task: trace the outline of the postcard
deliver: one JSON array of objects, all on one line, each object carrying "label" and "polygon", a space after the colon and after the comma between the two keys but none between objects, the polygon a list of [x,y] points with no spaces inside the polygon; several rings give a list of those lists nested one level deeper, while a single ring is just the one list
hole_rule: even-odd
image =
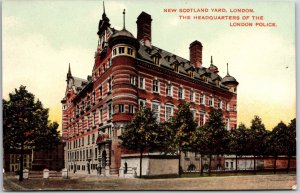
[{"label": "postcard", "polygon": [[55,190],[288,190],[296,189],[296,100],[295,1],[208,1],[204,0],[146,1],[105,0],[101,1],[11,1],[3,1],[3,66],[3,182],[3,191]]}]

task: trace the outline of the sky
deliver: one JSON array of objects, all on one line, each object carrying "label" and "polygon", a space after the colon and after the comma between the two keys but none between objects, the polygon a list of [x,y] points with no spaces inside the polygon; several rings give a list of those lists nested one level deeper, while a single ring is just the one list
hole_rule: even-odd
[{"label": "sky", "polygon": [[[249,127],[255,114],[260,116],[267,129],[272,129],[281,121],[288,124],[290,120],[296,117],[296,72],[295,39],[295,9],[293,1],[232,1],[226,0],[204,1],[189,0],[117,1],[105,0],[106,13],[110,20],[111,26],[117,29],[121,29],[123,25],[122,11],[126,8],[126,27],[136,38],[136,18],[143,10],[152,16],[152,44],[189,60],[189,44],[195,40],[201,41],[203,48],[203,67],[209,67],[211,55],[214,63],[219,69],[219,73],[223,78],[226,74],[226,63],[229,63],[229,73],[236,78],[239,83],[238,90],[238,125],[241,121]],[[61,101],[64,96],[66,87],[66,74],[70,63],[73,76],[84,78],[91,74],[94,62],[94,54],[96,50],[98,38],[96,33],[103,9],[101,0],[80,1],[56,0],[38,0],[26,1],[8,0],[3,2],[2,21],[3,60],[2,64],[3,82],[3,98],[7,99],[9,93],[22,84],[38,98],[42,101],[45,107],[50,109],[49,113],[51,121],[56,121],[61,125]],[[216,21],[191,19],[181,20],[179,16],[239,16],[263,16],[263,20]],[[257,23],[276,23],[276,27],[233,27],[229,25],[234,22]],[[207,8],[208,12],[179,13],[179,9],[197,9],[199,8]],[[254,9],[252,13],[238,13],[230,12],[230,9]],[[224,8],[228,12],[211,12],[213,8]],[[168,8],[177,9],[177,12],[169,13],[163,11]]]}]

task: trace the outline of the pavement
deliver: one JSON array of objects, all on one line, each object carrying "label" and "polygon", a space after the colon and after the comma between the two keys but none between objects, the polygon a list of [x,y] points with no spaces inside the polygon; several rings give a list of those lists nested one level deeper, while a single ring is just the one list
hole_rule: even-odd
[{"label": "pavement", "polygon": [[149,179],[141,179],[137,178],[133,179],[127,179],[115,177],[85,176],[87,175],[73,175],[68,179],[57,178],[43,179],[27,179],[21,182],[13,176],[4,175],[3,191],[20,191],[43,190],[291,190],[296,188],[296,174],[278,174],[276,175],[255,175],[233,176],[204,177],[184,178]]}]

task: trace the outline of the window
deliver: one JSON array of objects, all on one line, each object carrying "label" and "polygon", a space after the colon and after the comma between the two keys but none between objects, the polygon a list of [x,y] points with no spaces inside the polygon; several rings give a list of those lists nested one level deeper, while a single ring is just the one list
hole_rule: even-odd
[{"label": "window", "polygon": [[206,95],[202,94],[200,96],[200,104],[205,105],[205,96]]},{"label": "window", "polygon": [[222,109],[223,104],[222,100],[219,99],[218,108],[221,109]]},{"label": "window", "polygon": [[112,117],[112,110],[113,112],[112,104],[109,104],[108,107],[108,119],[111,119]]},{"label": "window", "polygon": [[214,99],[215,98],[211,97],[209,99],[209,106],[214,107]]},{"label": "window", "polygon": [[133,105],[129,105],[129,113],[133,113],[131,114],[135,113],[134,108],[134,106]]},{"label": "window", "polygon": [[95,134],[92,134],[92,144],[96,143],[95,142]]},{"label": "window", "polygon": [[184,89],[181,87],[179,87],[178,94],[178,98],[180,99],[184,99]]},{"label": "window", "polygon": [[202,78],[204,82],[208,82],[208,78],[206,76],[202,76],[204,77]]},{"label": "window", "polygon": [[168,105],[166,105],[166,107],[165,120],[168,121],[173,115],[173,107]]},{"label": "window", "polygon": [[125,112],[124,108],[124,104],[119,104],[119,113],[124,113]]},{"label": "window", "polygon": [[145,82],[143,77],[139,77],[139,88],[141,89],[145,89]]},{"label": "window", "polygon": [[113,55],[117,55],[117,49],[115,47],[113,50]]},{"label": "window", "polygon": [[189,76],[193,78],[194,76],[194,75],[193,71],[190,71],[188,72]]},{"label": "window", "polygon": [[153,80],[153,92],[157,92],[158,94],[159,90],[159,84],[158,80]]},{"label": "window", "polygon": [[108,80],[108,84],[107,82],[108,86],[108,92],[111,92],[112,88],[112,81],[110,77]]},{"label": "window", "polygon": [[78,144],[79,148],[81,145],[81,141],[82,140],[78,139]]},{"label": "window", "polygon": [[82,139],[82,146],[84,146],[84,136]]},{"label": "window", "polygon": [[226,104],[226,110],[229,111],[230,111],[230,105],[228,101]]},{"label": "window", "polygon": [[233,111],[237,111],[237,109],[236,105],[233,105]]},{"label": "window", "polygon": [[99,109],[99,123],[102,123],[103,121],[103,110],[101,109]]},{"label": "window", "polygon": [[131,75],[130,78],[130,82],[132,85],[136,85],[136,77]]},{"label": "window", "polygon": [[230,130],[230,121],[227,117],[227,119],[225,119],[225,126],[227,130]]},{"label": "window", "polygon": [[179,72],[179,65],[175,65],[174,68],[175,72]]},{"label": "window", "polygon": [[129,55],[133,55],[133,49],[128,47],[127,50],[127,54]]},{"label": "window", "polygon": [[227,169],[228,167],[228,162],[225,162],[225,165]]},{"label": "window", "polygon": [[154,64],[159,65],[159,58],[160,57],[156,56],[153,58]]},{"label": "window", "polygon": [[194,90],[190,90],[190,101],[193,102],[194,102],[195,97],[195,93]]},{"label": "window", "polygon": [[97,159],[97,148],[95,148],[95,159]]},{"label": "window", "polygon": [[118,48],[119,54],[123,54],[125,52],[125,48],[124,47],[120,47]]},{"label": "window", "polygon": [[139,107],[142,108],[140,107],[145,107],[146,105],[146,101],[141,99],[139,99]]},{"label": "window", "polygon": [[199,126],[202,127],[205,123],[205,113],[201,112],[200,113],[199,122]]},{"label": "window", "polygon": [[172,89],[173,91],[172,86],[171,84],[167,84],[166,91],[167,96],[172,96]]},{"label": "window", "polygon": [[159,103],[155,102],[153,103],[152,104],[152,110],[154,114],[154,115],[156,118],[156,119],[158,123],[160,119],[159,112],[160,112],[159,107]]},{"label": "window", "polygon": [[111,65],[111,60],[110,57],[107,61],[107,64],[109,68]]},{"label": "window", "polygon": [[96,111],[94,111],[93,114],[93,119],[92,126],[94,127],[96,123]]},{"label": "window", "polygon": [[100,98],[101,99],[103,95],[103,93],[102,84],[99,88]]},{"label": "window", "polygon": [[91,144],[90,143],[90,135],[88,135],[88,140],[87,145]]}]

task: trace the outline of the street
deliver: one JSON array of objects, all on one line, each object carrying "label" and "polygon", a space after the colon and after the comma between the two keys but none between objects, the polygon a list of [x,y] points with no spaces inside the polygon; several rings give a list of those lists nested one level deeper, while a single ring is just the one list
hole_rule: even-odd
[{"label": "street", "polygon": [[46,179],[27,179],[21,182],[14,176],[4,176],[4,191],[48,190],[249,190],[255,190],[288,189],[290,190],[295,188],[296,180],[296,174],[280,174],[278,175],[256,175],[236,176],[214,177],[179,178],[155,179],[127,179],[115,177],[81,176],[72,176],[71,179],[54,178]]}]

